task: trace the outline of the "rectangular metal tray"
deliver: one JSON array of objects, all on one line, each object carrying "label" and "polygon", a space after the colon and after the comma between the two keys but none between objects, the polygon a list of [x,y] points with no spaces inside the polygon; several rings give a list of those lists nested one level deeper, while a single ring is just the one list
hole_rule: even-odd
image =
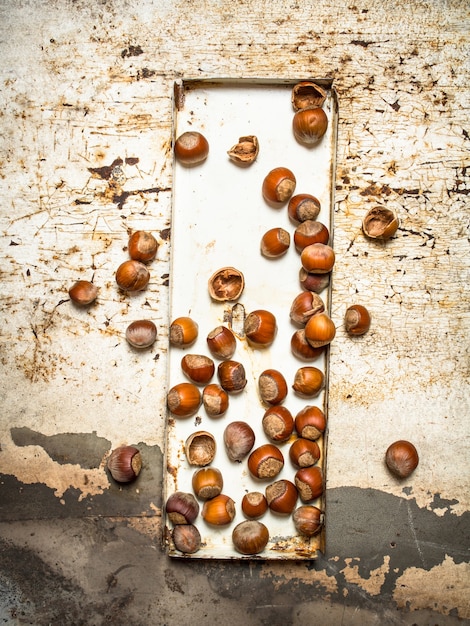
[{"label": "rectangular metal tray", "polygon": [[[169,347],[168,389],[178,383],[187,381],[181,368],[181,360],[185,353],[210,355],[206,342],[207,333],[220,324],[231,325],[233,303],[215,303],[208,293],[208,279],[216,270],[225,266],[237,267],[245,276],[245,288],[239,301],[247,314],[254,309],[267,309],[276,316],[278,328],[276,339],[270,348],[261,350],[251,348],[241,336],[233,359],[242,362],[249,382],[241,394],[231,395],[229,410],[219,419],[208,417],[202,405],[196,417],[181,419],[168,413],[167,420],[164,501],[176,490],[192,492],[191,481],[195,468],[188,464],[184,450],[184,442],[194,431],[207,430],[215,436],[218,448],[212,465],[220,469],[224,478],[224,492],[236,502],[236,517],[229,526],[215,527],[206,524],[200,513],[195,523],[203,537],[201,549],[190,556],[176,551],[171,539],[171,524],[164,514],[164,541],[170,557],[209,559],[314,559],[325,543],[324,531],[310,540],[296,534],[291,516],[281,516],[268,511],[261,520],[270,530],[270,542],[259,556],[243,556],[234,550],[231,538],[233,527],[245,519],[240,507],[242,496],[249,491],[264,491],[269,482],[253,480],[245,464],[229,462],[223,442],[223,431],[230,421],[241,420],[249,422],[256,434],[255,447],[268,442],[260,424],[265,408],[258,395],[258,375],[267,368],[279,369],[287,380],[289,392],[284,404],[294,415],[307,404],[319,406],[327,413],[328,376],[328,351],[312,363],[326,374],[326,387],[317,397],[307,400],[296,395],[291,387],[296,369],[309,363],[298,361],[290,352],[290,340],[295,328],[289,317],[291,302],[302,291],[298,278],[300,259],[292,240],[295,226],[289,219],[286,205],[279,209],[268,206],[261,194],[262,180],[272,168],[283,166],[293,170],[297,181],[295,193],[311,193],[321,201],[321,211],[318,220],[326,224],[333,238],[333,216],[338,105],[336,94],[329,79],[311,79],[323,86],[327,93],[324,109],[329,119],[328,131],[319,144],[309,149],[297,143],[292,132],[293,109],[291,102],[291,89],[299,80],[182,80],[175,83],[173,140],[186,130],[199,130],[208,140],[211,150],[203,165],[188,168],[175,161],[173,186],[170,321],[180,316],[191,316],[200,325],[197,342],[185,350]],[[282,227],[291,233],[291,246],[284,257],[268,260],[260,254],[260,238],[269,228]],[[260,148],[258,158],[250,167],[241,167],[229,160],[226,152],[244,135],[257,135]],[[295,472],[288,455],[290,441],[279,445],[285,457],[284,469],[272,482],[281,478],[293,479]],[[322,452],[319,465],[326,470],[326,434],[318,442]],[[331,286],[320,294],[329,310]],[[324,495],[314,503],[324,510]]]}]

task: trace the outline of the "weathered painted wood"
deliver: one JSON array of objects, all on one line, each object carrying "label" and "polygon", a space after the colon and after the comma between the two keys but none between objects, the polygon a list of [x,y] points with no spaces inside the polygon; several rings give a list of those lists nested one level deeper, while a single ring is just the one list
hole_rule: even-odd
[{"label": "weathered painted wood", "polygon": [[[469,141],[469,7],[464,1],[332,2],[286,1],[206,2],[79,2],[54,0],[45,4],[2,1],[2,89],[0,95],[3,140],[0,145],[2,254],[0,263],[3,324],[1,336],[2,402],[0,471],[27,485],[48,486],[59,500],[72,489],[78,500],[97,497],[111,488],[102,466],[88,469],[54,460],[40,445],[16,445],[10,429],[23,427],[47,436],[65,433],[94,433],[112,446],[125,441],[162,448],[164,431],[172,165],[171,159],[172,85],[176,77],[333,77],[340,101],[334,246],[337,254],[333,288],[333,316],[339,331],[331,350],[328,473],[328,488],[354,487],[378,490],[441,515],[463,516],[469,509],[468,447],[469,380]],[[128,232],[137,228],[153,230],[161,243],[147,292],[131,297],[118,293],[113,272],[125,258]],[[396,237],[386,244],[371,243],[361,233],[361,221],[366,209],[379,201],[396,208],[401,222]],[[420,468],[403,484],[389,477],[382,459],[389,442],[401,438],[412,439],[420,451]],[[146,315],[155,320],[160,332],[155,349],[143,355],[130,351],[122,335],[130,320]],[[349,340],[341,326],[345,308],[356,300],[368,306],[374,318],[370,332],[361,339]],[[419,587],[440,574],[418,562],[402,576],[412,608],[428,608],[433,602],[419,594]],[[97,305],[82,312],[67,302],[67,288],[78,278],[91,278],[101,287]],[[463,595],[435,609],[446,615],[453,607],[462,618],[470,615]],[[460,581],[463,565],[443,560],[442,574]],[[350,562],[344,575],[371,593]],[[397,586],[396,602],[405,604],[401,587]]]}]

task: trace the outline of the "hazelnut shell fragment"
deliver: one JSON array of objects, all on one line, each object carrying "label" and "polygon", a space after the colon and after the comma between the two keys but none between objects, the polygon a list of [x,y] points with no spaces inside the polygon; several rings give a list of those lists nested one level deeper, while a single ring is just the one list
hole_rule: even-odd
[{"label": "hazelnut shell fragment", "polygon": [[311,107],[322,107],[326,99],[326,91],[319,85],[311,81],[302,81],[293,86],[291,98],[292,105],[295,111]]},{"label": "hazelnut shell fragment", "polygon": [[257,137],[253,135],[243,136],[239,138],[239,142],[232,147],[227,153],[231,160],[240,165],[249,165],[255,161],[259,152],[259,145]]}]

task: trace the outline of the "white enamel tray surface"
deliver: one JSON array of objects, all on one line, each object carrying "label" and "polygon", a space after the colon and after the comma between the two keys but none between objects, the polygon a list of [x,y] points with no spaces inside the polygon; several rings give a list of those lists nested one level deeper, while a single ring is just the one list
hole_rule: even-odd
[{"label": "white enamel tray surface", "polygon": [[[327,352],[312,363],[300,362],[290,352],[290,339],[296,328],[289,319],[290,303],[302,291],[298,278],[300,258],[292,242],[295,225],[289,220],[286,205],[279,209],[268,206],[261,194],[262,180],[271,169],[281,166],[292,169],[297,181],[295,193],[311,193],[321,201],[321,211],[318,220],[327,225],[332,236],[333,193],[337,119],[337,101],[330,81],[318,81],[328,91],[324,109],[329,119],[328,131],[319,144],[309,149],[297,143],[292,132],[291,89],[296,82],[215,80],[211,81],[182,81],[175,85],[174,139],[187,130],[197,130],[204,134],[210,145],[209,155],[204,164],[189,168],[174,162],[170,320],[183,316],[191,316],[200,325],[197,342],[185,350],[171,347],[169,355],[168,388],[187,380],[181,369],[181,360],[185,353],[210,355],[206,343],[207,333],[229,320],[232,303],[218,303],[211,300],[208,291],[208,279],[219,267],[232,266],[244,273],[245,289],[239,300],[247,314],[254,309],[267,309],[276,315],[278,330],[272,347],[262,350],[250,348],[242,337],[238,341],[234,359],[244,364],[248,381],[243,393],[230,396],[229,410],[219,419],[208,417],[202,406],[195,417],[181,419],[168,414],[164,499],[177,490],[192,492],[191,479],[196,468],[189,465],[184,452],[184,442],[194,431],[207,430],[215,436],[218,448],[212,465],[221,470],[224,478],[223,492],[236,502],[236,517],[228,527],[214,527],[206,524],[200,514],[195,522],[202,536],[202,547],[196,554],[186,556],[175,550],[171,540],[171,525],[165,517],[165,539],[170,557],[234,559],[251,558],[276,559],[313,559],[324,540],[323,533],[309,540],[297,535],[291,518],[269,512],[260,520],[269,528],[270,542],[259,557],[244,557],[234,550],[231,538],[233,527],[245,519],[240,506],[243,495],[249,491],[264,491],[269,482],[252,479],[244,463],[229,462],[223,442],[223,432],[229,421],[246,420],[256,432],[255,448],[268,441],[260,426],[265,409],[258,395],[258,375],[267,368],[279,369],[286,378],[290,392],[283,404],[295,415],[304,405],[313,404],[327,411],[327,387],[314,399],[299,398],[292,389],[294,374],[299,367],[312,364],[321,369],[327,378],[328,359]],[[282,227],[291,232],[291,246],[285,256],[274,260],[263,257],[260,252],[260,238],[269,228]],[[257,135],[260,148],[257,160],[248,167],[239,167],[228,159],[227,152],[244,135]],[[293,481],[295,470],[288,458],[289,443],[279,444],[285,458],[285,467],[275,480],[286,478]],[[319,439],[322,455],[319,464],[325,469],[325,441]],[[330,291],[325,289],[321,295],[329,311]],[[312,503],[324,509],[323,497]]]}]

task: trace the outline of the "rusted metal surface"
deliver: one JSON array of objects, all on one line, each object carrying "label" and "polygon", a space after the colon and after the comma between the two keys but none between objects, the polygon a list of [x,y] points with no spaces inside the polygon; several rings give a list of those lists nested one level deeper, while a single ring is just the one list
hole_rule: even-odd
[{"label": "rusted metal surface", "polygon": [[[0,606],[12,623],[21,623],[21,613],[37,623],[62,622],[73,596],[76,623],[102,623],[125,615],[130,623],[153,623],[160,610],[169,625],[178,618],[176,597],[207,616],[219,602],[245,623],[300,623],[320,614],[326,623],[382,623],[451,624],[470,619],[468,599],[468,447],[469,379],[468,159],[469,7],[461,0],[386,4],[368,0],[348,5],[249,1],[232,4],[193,2],[53,1],[42,7],[32,2],[3,0],[1,4],[2,102],[1,182],[2,412],[0,437],[2,584],[10,593]],[[161,472],[166,370],[171,186],[171,103],[174,78],[252,77],[288,79],[295,74],[333,77],[340,101],[334,243],[337,256],[332,299],[338,332],[330,354],[327,551],[315,566],[229,565],[169,564],[157,548],[162,494],[155,487]],[[148,290],[131,298],[115,288],[114,271],[126,257],[127,232],[140,227],[155,232],[160,244]],[[116,490],[103,468],[107,452],[121,442],[144,444],[152,467],[129,489]],[[397,210],[401,225],[395,237],[384,245],[365,240],[360,227],[364,212],[377,201]],[[391,478],[382,461],[387,444],[398,438],[412,439],[420,453],[420,467],[403,483]],[[160,329],[156,346],[137,355],[124,342],[126,324],[143,316],[152,318]],[[371,331],[362,338],[350,340],[341,327],[344,309],[355,300],[367,305],[372,314]],[[96,306],[80,311],[69,303],[66,289],[78,278],[92,279],[101,288]],[[70,590],[43,603],[41,579]],[[85,574],[94,567],[101,584],[90,587]],[[31,567],[46,575],[30,586]],[[77,550],[72,536],[86,537],[92,535]]]}]

